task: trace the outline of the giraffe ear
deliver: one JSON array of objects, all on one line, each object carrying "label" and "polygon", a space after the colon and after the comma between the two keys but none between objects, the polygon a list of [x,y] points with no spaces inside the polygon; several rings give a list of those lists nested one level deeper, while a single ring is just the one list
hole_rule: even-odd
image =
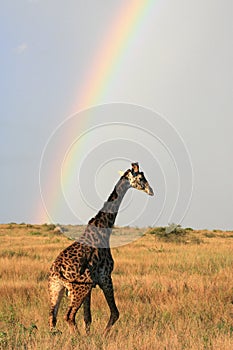
[{"label": "giraffe ear", "polygon": [[118,172],[120,176],[123,176],[124,172],[120,170]]}]

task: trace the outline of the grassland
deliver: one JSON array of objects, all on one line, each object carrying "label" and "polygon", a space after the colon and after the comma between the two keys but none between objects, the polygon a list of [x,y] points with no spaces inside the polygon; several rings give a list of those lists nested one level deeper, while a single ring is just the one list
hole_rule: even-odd
[{"label": "grassland", "polygon": [[[117,305],[120,311],[120,318],[107,338],[101,336],[110,314],[100,288],[93,289],[92,308],[93,322],[90,335],[86,337],[83,325],[82,310],[79,310],[76,319],[81,333],[71,337],[63,317],[66,311],[68,299],[64,297],[58,316],[58,327],[63,334],[51,335],[48,328],[48,308],[47,276],[50,265],[61,249],[72,243],[66,236],[55,234],[49,225],[38,226],[9,224],[0,226],[0,349],[8,349],[69,350],[73,349],[112,350],[131,350],[135,349],[148,350],[212,349],[216,350],[233,349],[233,232],[183,230],[169,234],[162,229],[148,229],[141,232],[137,229],[135,235],[145,234],[130,244],[112,249],[115,265],[113,277]],[[132,229],[117,228],[113,235],[123,237],[132,234]]]}]

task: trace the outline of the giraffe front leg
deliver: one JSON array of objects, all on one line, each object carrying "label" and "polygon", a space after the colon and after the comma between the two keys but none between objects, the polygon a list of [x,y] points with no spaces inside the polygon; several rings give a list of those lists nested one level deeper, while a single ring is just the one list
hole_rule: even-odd
[{"label": "giraffe front leg", "polygon": [[110,313],[110,318],[104,332],[104,335],[107,335],[115,322],[118,320],[119,316],[119,312],[116,305],[114,295],[113,283],[112,282],[111,276],[110,276],[106,279],[100,285],[100,286],[103,291],[107,302],[110,309],[111,315]]},{"label": "giraffe front leg", "polygon": [[84,306],[84,318],[86,334],[88,335],[90,332],[90,327],[92,320],[90,305],[91,305],[91,290],[84,300],[83,304]]}]

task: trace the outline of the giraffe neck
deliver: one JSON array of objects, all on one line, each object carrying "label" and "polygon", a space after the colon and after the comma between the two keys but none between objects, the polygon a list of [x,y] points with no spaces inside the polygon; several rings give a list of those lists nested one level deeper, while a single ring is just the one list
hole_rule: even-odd
[{"label": "giraffe neck", "polygon": [[93,224],[97,223],[96,224],[96,226],[99,227],[112,228],[115,222],[116,217],[120,206],[123,199],[127,191],[130,187],[129,183],[126,179],[122,178],[117,182],[117,183],[112,192],[103,206],[94,218],[89,221]]},{"label": "giraffe neck", "polygon": [[116,217],[118,213],[121,203],[127,191],[130,187],[129,181],[123,178],[118,181],[118,182],[114,188],[108,199],[104,204],[104,205],[100,211],[104,213],[107,220],[107,226],[105,227],[109,227],[112,228],[115,222]]},{"label": "giraffe neck", "polygon": [[95,217],[94,217],[89,221],[85,232],[81,238],[81,240],[87,244],[94,245],[94,246],[98,245],[100,247],[105,248],[109,248],[109,240],[113,225],[114,225],[117,214],[121,203],[127,191],[130,187],[129,181],[123,178],[121,178],[117,183],[109,197]]}]

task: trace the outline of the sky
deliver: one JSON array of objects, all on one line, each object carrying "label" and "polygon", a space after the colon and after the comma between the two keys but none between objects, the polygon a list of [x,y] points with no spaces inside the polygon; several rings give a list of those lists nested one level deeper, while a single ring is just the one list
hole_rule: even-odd
[{"label": "sky", "polygon": [[233,200],[232,126],[233,98],[233,21],[233,4],[231,0],[144,0],[92,1],[70,0],[66,2],[59,0],[6,0],[1,2],[0,21],[1,54],[0,59],[1,75],[0,134],[0,193],[1,199],[0,222],[37,223],[84,224],[99,210],[111,192],[119,177],[118,170],[128,170],[132,161],[138,161],[155,193],[153,198],[132,189],[126,194],[117,218],[117,224],[136,226],[157,226],[175,223],[185,227],[233,230],[232,204]]}]

